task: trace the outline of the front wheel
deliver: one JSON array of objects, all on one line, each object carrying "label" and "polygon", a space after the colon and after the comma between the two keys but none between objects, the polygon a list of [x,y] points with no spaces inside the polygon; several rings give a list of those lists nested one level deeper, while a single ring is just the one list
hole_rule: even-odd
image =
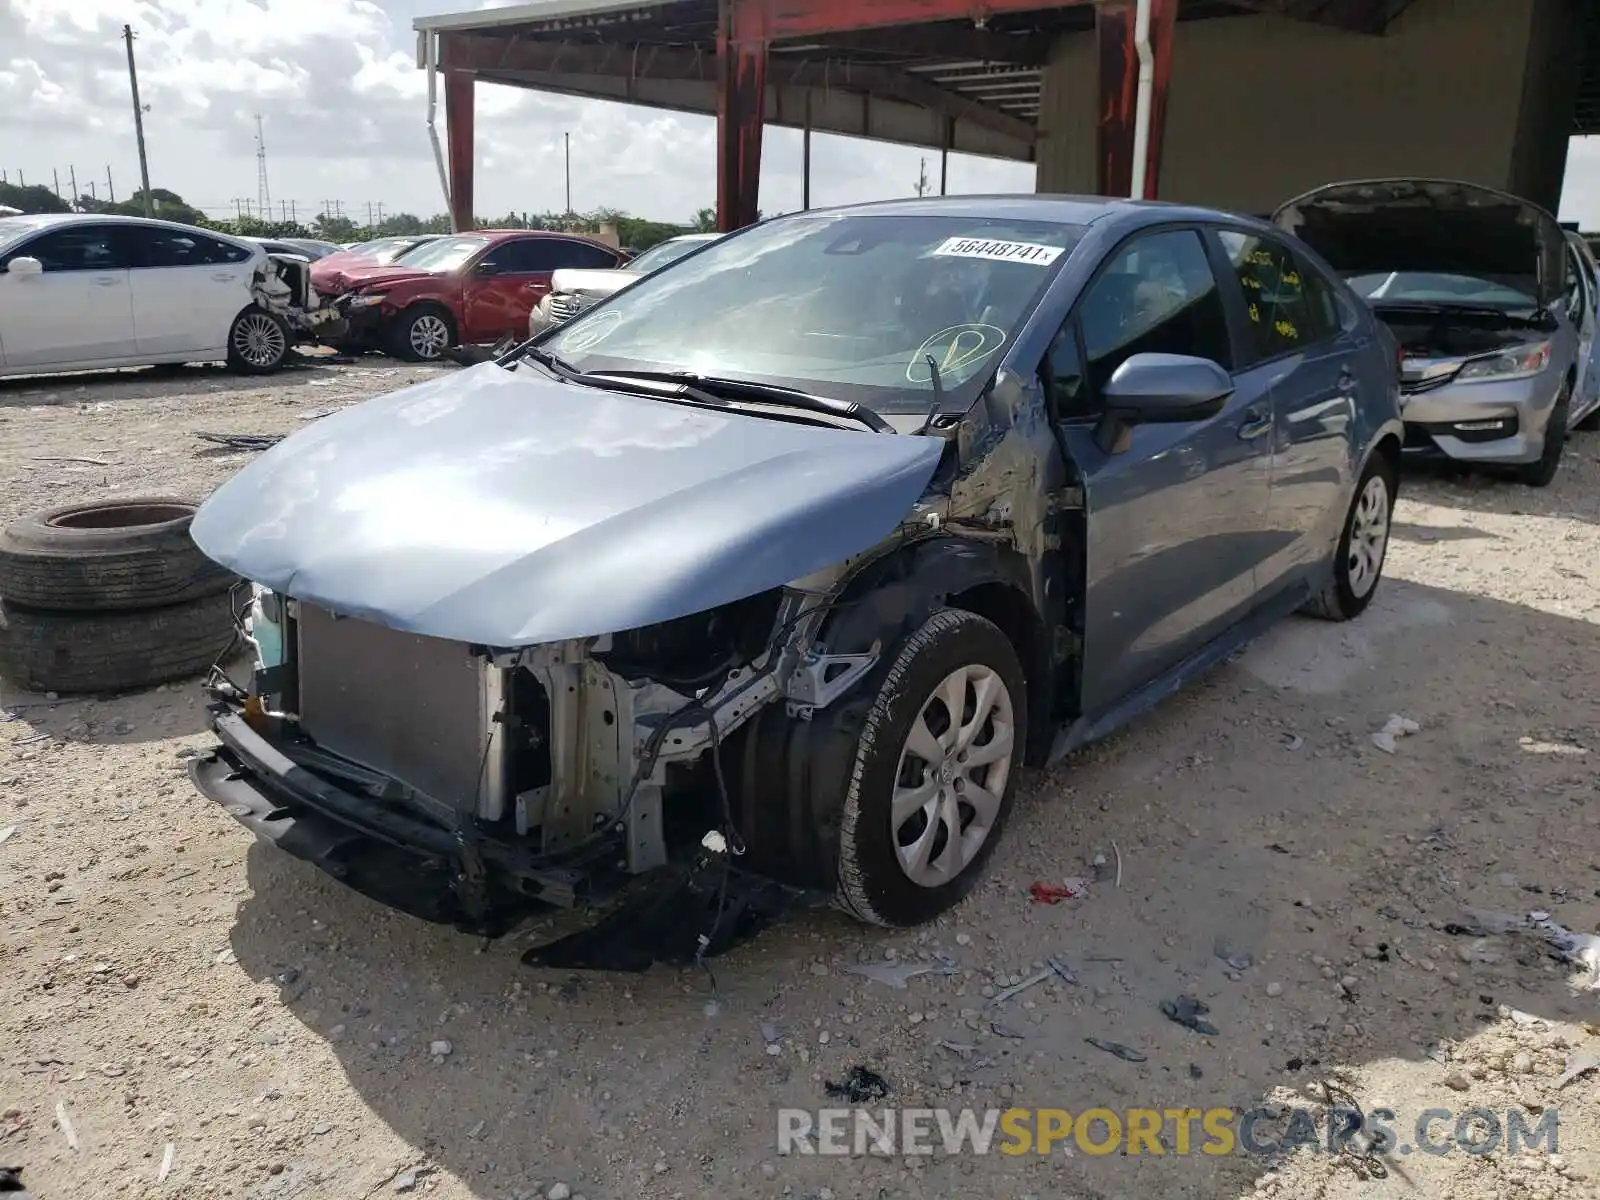
[{"label": "front wheel", "polygon": [[934,614],[901,645],[864,720],[840,818],[837,902],[864,922],[903,928],[926,922],[959,902],[981,875],[999,837],[1013,797],[1026,739],[1026,683],[1016,650],[1000,628],[974,613],[949,608]]},{"label": "front wheel", "polygon": [[235,319],[228,335],[228,363],[233,370],[246,374],[266,374],[274,372],[282,366],[289,349],[289,332],[285,323],[273,313],[252,305],[241,312]]},{"label": "front wheel", "polygon": [[440,360],[454,343],[455,338],[449,315],[443,310],[430,304],[403,311],[395,320],[391,341],[396,357],[415,362],[432,362]]},{"label": "front wheel", "polygon": [[1564,385],[1547,422],[1540,459],[1517,468],[1517,477],[1519,482],[1532,487],[1547,487],[1554,481],[1559,469],[1567,435],[1567,425],[1570,408],[1571,394],[1570,385]]},{"label": "front wheel", "polygon": [[1322,593],[1305,607],[1308,614],[1331,620],[1344,621],[1357,617],[1370,605],[1380,580],[1388,543],[1394,493],[1395,469],[1385,458],[1375,453],[1360,479],[1343,528],[1332,566],[1332,577]]}]

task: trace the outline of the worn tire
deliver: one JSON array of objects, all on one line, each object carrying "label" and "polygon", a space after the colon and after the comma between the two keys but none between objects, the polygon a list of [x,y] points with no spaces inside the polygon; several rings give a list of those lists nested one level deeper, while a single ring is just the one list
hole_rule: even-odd
[{"label": "worn tire", "polygon": [[64,612],[122,611],[159,607],[226,592],[238,578],[206,557],[192,541],[189,530],[196,507],[185,500],[167,497],[132,497],[65,506],[24,517],[0,533],[0,597],[28,608]]},{"label": "worn tire", "polygon": [[229,595],[204,596],[177,605],[136,611],[74,614],[36,611],[0,601],[0,675],[34,692],[99,693],[128,691],[202,673],[224,656],[236,633]]},{"label": "worn tire", "polygon": [[[1370,604],[1380,586],[1392,522],[1397,476],[1393,463],[1380,453],[1374,453],[1358,482],[1342,530],[1332,565],[1332,578],[1323,591],[1302,609],[1305,614],[1327,620],[1346,621],[1359,616]],[[1385,531],[1376,569],[1376,577],[1364,593],[1358,593],[1352,583],[1351,544],[1363,496],[1375,478],[1383,481],[1385,496]]]},{"label": "worn tire", "polygon": [[1559,470],[1567,436],[1567,424],[1571,398],[1571,384],[1564,385],[1548,420],[1541,456],[1537,461],[1518,467],[1516,473],[1517,481],[1527,486],[1540,488],[1549,486],[1554,480]]},{"label": "worn tire", "polygon": [[[389,350],[394,357],[411,362],[436,362],[442,360],[446,351],[457,343],[457,331],[448,310],[437,304],[421,303],[404,310],[395,317],[388,334]],[[430,343],[427,350],[418,347],[420,339],[417,332],[424,321],[441,321],[446,334],[444,344]]]},{"label": "worn tire", "polygon": [[235,317],[228,334],[227,361],[229,368],[240,374],[261,375],[274,373],[282,366],[288,355],[292,337],[287,324],[275,314],[252,303]]}]

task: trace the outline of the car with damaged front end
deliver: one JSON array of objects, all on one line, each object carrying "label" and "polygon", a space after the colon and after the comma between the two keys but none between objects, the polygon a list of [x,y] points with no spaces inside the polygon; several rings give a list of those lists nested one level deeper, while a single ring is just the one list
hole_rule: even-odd
[{"label": "car with damaged front end", "polygon": [[[829,899],[865,921],[903,928],[934,918],[969,891],[996,846],[1025,763],[1046,763],[1119,726],[1296,608],[1343,620],[1366,608],[1382,570],[1401,444],[1394,341],[1320,259],[1267,224],[1206,210],[1071,198],[995,197],[900,202],[786,216],[741,231],[633,285],[502,358],[322,418],[255,460],[205,502],[191,529],[202,550],[253,583],[239,610],[255,661],[249,681],[214,679],[216,750],[191,764],[197,786],[257,834],[395,908],[494,935],[540,904],[610,909],[593,927],[528,952],[546,965],[636,967],[716,953],[794,903]],[[1273,264],[1273,298],[1252,295],[1261,262]]]}]

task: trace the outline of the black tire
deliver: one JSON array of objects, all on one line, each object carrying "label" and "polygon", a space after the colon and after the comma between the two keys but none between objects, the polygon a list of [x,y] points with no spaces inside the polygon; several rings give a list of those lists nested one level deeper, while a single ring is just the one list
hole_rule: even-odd
[{"label": "black tire", "polygon": [[[440,361],[447,350],[457,344],[457,335],[453,320],[447,310],[437,304],[425,303],[406,308],[393,320],[388,339],[391,352],[395,357],[412,362],[429,362]],[[439,328],[444,331],[442,343],[431,331]]]},{"label": "black tire", "polygon": [[0,597],[32,609],[67,612],[121,611],[159,607],[226,592],[238,578],[206,557],[192,541],[189,531],[196,506],[186,501],[168,497],[136,497],[65,506],[22,518],[0,533]]},{"label": "black tire", "polygon": [[273,373],[281,367],[288,355],[292,339],[288,327],[279,316],[252,304],[237,315],[228,333],[228,366],[237,373],[254,375]]},{"label": "black tire", "polygon": [[[964,610],[946,609],[936,613],[896,648],[864,722],[841,810],[836,904],[865,923],[904,928],[927,922],[958,903],[979,879],[1000,837],[1013,800],[1027,737],[1027,694],[1025,676],[1016,651],[1005,634],[989,620]],[[934,886],[913,882],[899,863],[890,805],[912,726],[934,700],[935,691],[950,674],[963,666],[987,671],[1004,683],[1011,709],[1010,752],[1003,756],[1004,781],[988,832],[977,849],[948,881]],[[933,782],[942,776],[925,769],[922,777]]]},{"label": "black tire", "polygon": [[1517,480],[1526,486],[1542,488],[1551,485],[1559,470],[1567,436],[1567,427],[1571,398],[1571,384],[1564,384],[1548,420],[1540,458],[1534,462],[1518,466],[1516,474]]},{"label": "black tire", "polygon": [[1600,407],[1599,405],[1573,426],[1574,431],[1589,432],[1600,430]]},{"label": "black tire", "polygon": [[[1309,615],[1332,621],[1347,621],[1359,616],[1369,606],[1379,587],[1388,544],[1397,479],[1394,464],[1381,453],[1374,453],[1358,482],[1343,527],[1332,565],[1332,578],[1321,593],[1301,610]],[[1352,546],[1363,505],[1363,499],[1374,480],[1381,481],[1383,489],[1384,520],[1382,542],[1376,552],[1376,560],[1370,585],[1363,588],[1352,557]]]},{"label": "black tire", "polygon": [[103,693],[129,691],[202,673],[224,656],[236,632],[228,594],[203,597],[168,607],[126,612],[72,614],[34,611],[0,601],[0,675],[34,692]]}]

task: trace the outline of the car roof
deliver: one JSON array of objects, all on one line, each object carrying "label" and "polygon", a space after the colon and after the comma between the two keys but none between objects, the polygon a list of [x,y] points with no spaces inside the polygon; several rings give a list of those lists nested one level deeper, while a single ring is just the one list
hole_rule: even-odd
[{"label": "car roof", "polygon": [[595,238],[583,234],[552,230],[526,229],[474,229],[463,231],[457,235],[445,236],[484,236],[495,242],[518,237],[554,238],[579,241],[598,246],[615,252],[615,248]]},{"label": "car roof", "polygon": [[1180,221],[1225,221],[1274,232],[1274,227],[1260,218],[1214,208],[1116,197],[1031,193],[970,195],[877,201],[814,210],[790,215],[802,217],[820,214],[855,213],[892,216],[947,216],[976,219],[1003,218],[1083,226],[1099,224],[1134,227]]},{"label": "car roof", "polygon": [[26,220],[36,229],[70,226],[76,224],[111,224],[148,227],[202,233],[226,242],[248,248],[255,244],[255,239],[161,219],[118,214],[67,213],[27,215],[21,218],[14,217],[0,218],[6,221]]}]

